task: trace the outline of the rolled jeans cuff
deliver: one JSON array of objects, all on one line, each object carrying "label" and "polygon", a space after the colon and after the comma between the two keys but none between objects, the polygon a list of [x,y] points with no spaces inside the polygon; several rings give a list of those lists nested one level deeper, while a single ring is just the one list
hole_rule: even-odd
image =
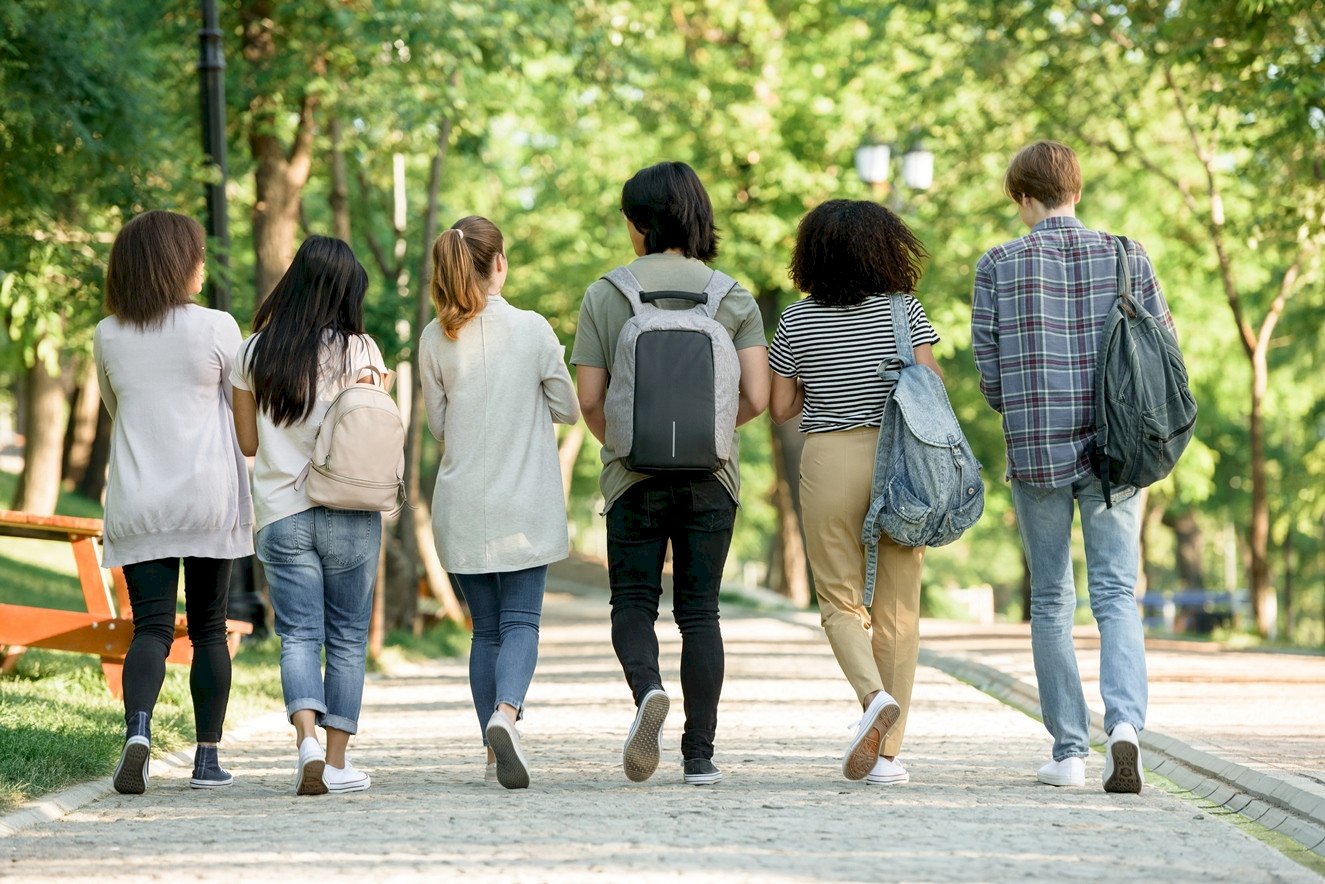
[{"label": "rolled jeans cuff", "polygon": [[318,724],[322,724],[321,720],[327,711],[326,705],[320,700],[313,698],[300,698],[286,703],[286,710],[287,720],[292,722],[294,714],[300,711],[311,710],[317,713]]},{"label": "rolled jeans cuff", "polygon": [[342,716],[329,714],[323,714],[319,723],[323,728],[333,728],[351,734],[357,734],[357,720],[348,718]]}]

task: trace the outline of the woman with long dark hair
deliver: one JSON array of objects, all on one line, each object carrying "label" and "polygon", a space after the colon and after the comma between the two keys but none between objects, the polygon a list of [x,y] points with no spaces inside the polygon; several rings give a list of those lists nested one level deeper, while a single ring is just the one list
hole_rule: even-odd
[{"label": "woman with long dark hair", "polygon": [[[288,271],[256,312],[253,335],[239,349],[231,379],[235,388],[235,423],[244,453],[256,456],[254,479],[257,552],[271,590],[277,633],[282,637],[281,671],[286,713],[295,728],[298,751],[294,791],[301,795],[362,791],[370,786],[370,775],[353,767],[346,754],[349,739],[358,730],[372,597],[381,536],[381,513],[333,509],[313,504],[300,480],[310,461],[319,424],[335,395],[354,382],[374,382],[373,369],[386,374],[378,345],[364,333],[363,308],[368,276],[346,243],[326,236],[310,236],[299,248]],[[316,736],[319,725],[326,731],[325,751]]]},{"label": "woman with long dark hair", "polygon": [[473,619],[473,641],[469,663],[471,692],[488,758],[488,776],[507,788],[527,788],[531,778],[516,727],[537,661],[540,619],[548,564],[568,556],[568,533],[554,423],[574,423],[580,415],[561,344],[544,316],[514,307],[501,295],[508,268],[501,231],[488,219],[469,215],[442,233],[433,244],[432,296],[438,315],[420,335],[420,378],[431,431],[444,444],[431,513],[441,562],[459,583]]},{"label": "woman with long dark hair", "polygon": [[150,211],[126,223],[112,245],[105,288],[109,316],[95,327],[94,350],[102,400],[113,420],[106,501],[103,567],[122,566],[132,607],[135,632],[122,670],[127,739],[112,782],[119,793],[144,793],[150,759],[150,722],[164,678],[166,657],[174,640],[179,572],[184,571],[187,629],[194,650],[190,678],[198,746],[191,785],[196,788],[227,786],[233,781],[217,758],[232,677],[225,625],[231,560],[252,554],[252,512],[246,466],[234,431],[231,412],[230,364],[242,335],[230,314],[202,307],[193,301],[204,280],[204,239],[202,227],[192,218],[166,211]]},{"label": "woman with long dark hair", "polygon": [[896,214],[870,201],[830,200],[810,212],[800,223],[789,274],[795,285],[809,296],[785,309],[779,320],[769,357],[773,373],[770,415],[779,425],[801,414],[800,429],[808,435],[801,461],[800,496],[809,560],[827,638],[864,711],[843,758],[844,777],[880,785],[906,783],[910,776],[897,757],[902,744],[918,658],[920,582],[924,548],[902,547],[883,534],[878,551],[878,586],[869,608],[864,597],[866,565],[862,531],[870,501],[879,429],[891,384],[877,377],[879,363],[898,354],[889,294],[902,294],[916,361],[939,372],[931,347],[939,338],[913,294],[928,253]]}]

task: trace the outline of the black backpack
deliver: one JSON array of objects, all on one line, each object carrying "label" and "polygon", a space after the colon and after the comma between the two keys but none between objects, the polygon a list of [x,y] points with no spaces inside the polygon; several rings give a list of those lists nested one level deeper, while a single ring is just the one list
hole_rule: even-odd
[{"label": "black backpack", "polygon": [[1177,342],[1171,332],[1133,297],[1127,238],[1114,237],[1118,260],[1119,298],[1104,321],[1095,380],[1095,435],[1089,450],[1093,472],[1100,478],[1107,508],[1112,506],[1111,485],[1147,486],[1169,475],[1194,434],[1197,406],[1189,389],[1188,374]]}]

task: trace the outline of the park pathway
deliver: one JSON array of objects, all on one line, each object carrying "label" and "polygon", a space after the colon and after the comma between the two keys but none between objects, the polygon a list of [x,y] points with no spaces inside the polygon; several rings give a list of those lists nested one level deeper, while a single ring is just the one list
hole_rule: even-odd
[{"label": "park pathway", "polygon": [[[371,792],[300,799],[290,794],[293,741],[284,725],[268,727],[227,748],[224,757],[238,778],[234,788],[191,792],[186,768],[154,779],[145,797],[112,795],[0,841],[0,879],[11,881],[166,879],[299,880],[631,881],[707,880],[777,882],[1012,880],[1314,881],[1315,875],[1240,830],[1155,787],[1138,797],[1099,792],[1100,755],[1088,760],[1088,789],[1065,790],[1039,786],[1032,779],[1050,744],[1039,723],[934,669],[921,669],[904,758],[913,776],[908,786],[883,788],[844,781],[837,760],[854,716],[852,699],[822,636],[797,624],[731,609],[724,618],[728,660],[716,761],[727,775],[723,784],[699,788],[682,785],[679,761],[680,704],[675,702],[665,735],[665,761],[649,783],[631,784],[620,771],[620,747],[633,710],[611,648],[604,593],[559,578],[550,584],[540,664],[522,729],[535,778],[531,789],[514,793],[486,783],[463,660],[430,664],[370,682],[353,757],[375,777]],[[670,623],[662,632],[673,692],[678,643]]]}]

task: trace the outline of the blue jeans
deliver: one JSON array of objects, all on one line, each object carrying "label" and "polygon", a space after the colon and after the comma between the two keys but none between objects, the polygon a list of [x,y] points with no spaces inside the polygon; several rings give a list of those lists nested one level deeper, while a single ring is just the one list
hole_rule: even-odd
[{"label": "blue jeans", "polygon": [[469,661],[469,671],[471,692],[485,747],[487,743],[485,731],[489,719],[500,704],[508,704],[522,713],[525,696],[532,679],[537,660],[540,621],[547,565],[517,571],[475,574],[455,574],[471,615],[473,626],[473,640]]},{"label": "blue jeans", "polygon": [[1110,732],[1117,723],[1128,722],[1140,731],[1144,725],[1148,696],[1143,633],[1134,595],[1138,575],[1141,510],[1137,489],[1125,486],[1113,488],[1113,508],[1106,508],[1099,481],[1090,475],[1062,488],[1040,488],[1013,479],[1011,486],[1013,504],[1030,572],[1032,648],[1044,724],[1054,739],[1053,760],[1089,754],[1089,715],[1080,680],[1072,636],[1076,597],[1071,553],[1074,498],[1080,510],[1085,546],[1089,601],[1100,632],[1100,688],[1105,707],[1105,729]]},{"label": "blue jeans", "polygon": [[[277,632],[281,638],[281,676],[287,717],[307,708],[316,711],[318,725],[356,734],[362,698],[368,632],[372,610],[372,599],[381,540],[381,513],[374,512],[334,510],[319,506],[287,517],[263,527],[256,536],[256,549],[270,588]],[[322,666],[323,648],[326,655],[325,675]]]}]

